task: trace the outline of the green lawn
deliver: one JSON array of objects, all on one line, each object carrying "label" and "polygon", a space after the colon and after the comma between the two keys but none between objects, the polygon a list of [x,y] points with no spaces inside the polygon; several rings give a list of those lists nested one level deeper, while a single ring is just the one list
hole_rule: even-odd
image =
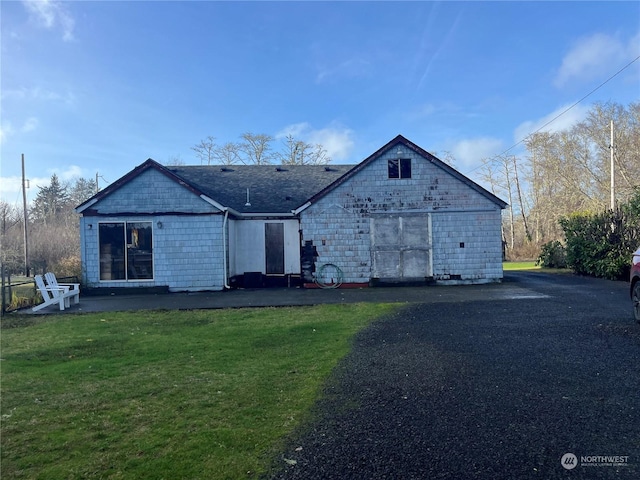
[{"label": "green lawn", "polygon": [[540,269],[540,267],[535,264],[535,261],[517,262],[513,262],[509,261],[507,262],[503,262],[503,270],[509,271],[516,270],[527,270]]},{"label": "green lawn", "polygon": [[331,369],[348,352],[352,336],[375,319],[393,310],[393,305],[361,304],[287,308],[212,310],[181,312],[161,311],[45,316],[4,317],[1,343],[2,353],[1,444],[2,479],[51,479],[221,479],[254,478],[267,469],[282,439],[305,419]]},{"label": "green lawn", "polygon": [[518,262],[513,262],[509,261],[507,262],[503,262],[503,271],[508,271],[536,270],[542,272],[550,274],[571,274],[573,270],[566,268],[549,268],[537,266],[534,261]]}]

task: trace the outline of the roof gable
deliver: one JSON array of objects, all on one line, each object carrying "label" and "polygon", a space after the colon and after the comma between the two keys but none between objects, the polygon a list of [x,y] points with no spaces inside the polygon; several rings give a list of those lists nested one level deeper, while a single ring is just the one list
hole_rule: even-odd
[{"label": "roof gable", "polygon": [[[497,205],[503,210],[508,204],[452,167],[425,150],[418,146],[401,135],[399,135],[368,157],[330,185],[309,198],[308,205],[316,202],[333,190],[347,181],[369,165],[377,160],[391,150],[401,145],[413,151],[450,175],[485,197]],[[307,206],[305,205],[300,211]]]},{"label": "roof gable", "polygon": [[76,207],[78,214],[83,212],[104,199],[112,195],[143,175],[151,171],[157,172],[165,176],[170,180],[178,184],[192,193],[197,196],[201,196],[203,193],[191,185],[185,182],[159,163],[151,159],[147,159],[146,161],[112,183],[81,204]]}]

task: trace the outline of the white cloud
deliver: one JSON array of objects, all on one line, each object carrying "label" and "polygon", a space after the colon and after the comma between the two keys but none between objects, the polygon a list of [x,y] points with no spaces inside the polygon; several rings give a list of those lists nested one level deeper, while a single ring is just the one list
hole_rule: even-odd
[{"label": "white cloud", "polygon": [[73,31],[75,24],[75,20],[68,11],[66,5],[61,2],[52,0],[23,0],[23,4],[30,15],[33,18],[45,28],[50,30],[60,26],[62,32],[64,41],[70,41],[74,39]]},{"label": "white cloud", "polygon": [[283,139],[289,136],[296,138],[298,138],[306,132],[311,130],[311,125],[305,121],[300,123],[292,124],[285,127],[279,131],[276,135],[276,139]]},{"label": "white cloud", "polygon": [[354,143],[352,138],[353,134],[352,130],[337,124],[332,124],[324,128],[318,129],[314,129],[307,121],[289,125],[280,130],[276,135],[276,139],[283,139],[290,135],[294,138],[314,145],[319,144],[323,146],[332,161],[339,161],[348,160],[353,149]]},{"label": "white cloud", "polygon": [[[51,176],[55,173],[61,182],[69,182],[73,183],[77,178],[90,178],[91,175],[87,176],[85,170],[76,165],[70,165],[62,169],[47,169],[48,176],[30,176],[27,169],[27,197],[28,201],[32,201],[39,191],[39,187],[46,187],[50,185]],[[0,177],[0,199],[11,203],[22,202],[21,190],[22,180],[20,176],[9,176],[5,177]]]},{"label": "white cloud", "polygon": [[3,100],[27,100],[59,102],[69,105],[73,104],[76,99],[74,92],[69,91],[61,93],[37,86],[28,88],[23,86],[15,89],[6,89],[1,92],[0,97]]},{"label": "white cloud", "polygon": [[67,181],[74,180],[78,178],[84,178],[84,170],[80,166],[74,165],[69,165],[65,170],[61,171],[58,170],[55,172],[62,181]]},{"label": "white cloud", "polygon": [[554,83],[559,89],[570,82],[577,80],[587,81],[614,73],[615,67],[621,67],[640,54],[640,33],[625,42],[614,36],[599,33],[580,39],[576,42],[565,56],[555,78]]},{"label": "white cloud", "polygon": [[22,133],[27,133],[32,131],[36,129],[38,125],[38,119],[34,117],[29,117],[20,129]]},{"label": "white cloud", "polygon": [[[0,177],[0,200],[13,204],[22,204],[22,178],[19,176],[8,176],[6,177]],[[29,178],[27,174],[27,179],[26,183],[27,189],[27,201],[29,202],[33,200],[39,191],[38,186],[42,187],[50,185],[50,177],[35,177]]]},{"label": "white cloud", "polygon": [[465,139],[456,143],[449,149],[456,161],[456,168],[466,170],[475,168],[481,164],[484,159],[493,157],[498,154],[504,149],[503,142],[499,139],[488,137],[476,137],[478,138]]},{"label": "white cloud", "polygon": [[9,137],[13,136],[17,133],[28,133],[35,130],[38,125],[38,119],[35,117],[28,117],[22,125],[21,127],[16,130],[11,122],[7,121],[3,121],[0,127],[0,144],[6,144]]},{"label": "white cloud", "polygon": [[0,177],[0,197],[3,201],[12,202],[16,201],[18,192],[21,192],[21,178],[16,176],[9,177]]},{"label": "white cloud", "polygon": [[571,105],[564,105],[554,111],[539,119],[535,120],[528,120],[520,124],[514,131],[514,140],[518,142],[540,129],[545,132],[556,132],[569,129],[574,125],[585,118],[589,110],[589,106],[577,105],[558,117],[563,112]]}]

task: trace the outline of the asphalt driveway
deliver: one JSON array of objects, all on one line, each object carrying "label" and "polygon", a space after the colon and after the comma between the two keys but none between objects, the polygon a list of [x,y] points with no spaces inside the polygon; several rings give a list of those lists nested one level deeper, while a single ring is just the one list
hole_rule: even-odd
[{"label": "asphalt driveway", "polygon": [[462,295],[409,304],[398,313],[380,321],[357,336],[352,353],[338,366],[317,406],[315,421],[294,435],[280,457],[281,469],[273,478],[290,479],[469,479],[640,478],[640,326],[633,323],[626,283],[569,276],[520,273],[507,275],[501,288],[512,289],[518,295]]}]

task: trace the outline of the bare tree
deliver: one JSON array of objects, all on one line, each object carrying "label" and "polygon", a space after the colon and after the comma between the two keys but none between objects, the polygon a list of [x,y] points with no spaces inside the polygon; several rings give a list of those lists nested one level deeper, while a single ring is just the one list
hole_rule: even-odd
[{"label": "bare tree", "polygon": [[19,272],[24,269],[23,246],[24,246],[23,227],[23,217],[22,209],[5,201],[0,201],[0,261],[8,273],[14,273]]},{"label": "bare tree", "polygon": [[271,144],[274,140],[273,137],[267,134],[255,134],[248,132],[241,135],[242,141],[237,148],[246,156],[243,163],[261,165],[270,164],[273,158],[273,155],[271,149]]},{"label": "bare tree", "polygon": [[[489,190],[496,196],[501,197],[503,193],[498,181],[497,176],[497,172],[495,171],[495,167],[491,161],[485,159],[482,161],[482,165],[480,173],[481,181],[487,185]],[[506,240],[507,236],[505,230],[505,222],[504,219],[501,223],[501,235],[503,243],[506,244]]]},{"label": "bare tree", "polygon": [[242,161],[240,154],[240,144],[231,142],[228,142],[223,145],[217,148],[214,154],[215,158],[220,164],[227,165],[232,165]]},{"label": "bare tree", "polygon": [[639,183],[640,173],[640,103],[635,102],[626,107],[615,103],[595,103],[589,111],[585,120],[566,130],[554,133],[540,132],[529,137],[525,143],[529,153],[529,178],[532,211],[535,221],[536,238],[548,241],[562,236],[556,220],[575,211],[600,211],[609,207],[610,181],[610,123],[614,122],[614,163],[616,182],[616,197],[622,202],[628,200]]},{"label": "bare tree", "polygon": [[179,154],[175,155],[171,155],[167,160],[165,164],[167,166],[181,166],[185,165],[185,162],[184,162]]},{"label": "bare tree", "polygon": [[322,165],[330,163],[331,159],[323,146],[319,144],[313,145],[300,140],[295,139],[292,135],[288,135],[283,142],[283,149],[278,154],[281,163],[287,165]]},{"label": "bare tree", "polygon": [[530,242],[532,238],[529,228],[523,200],[522,189],[518,173],[517,160],[516,156],[512,156],[511,158],[513,165],[513,170],[515,183],[519,206],[524,228],[526,239]]},{"label": "bare tree", "polygon": [[217,147],[215,141],[215,137],[209,136],[202,140],[201,139],[200,143],[190,148],[196,153],[196,157],[200,160],[201,164],[211,165],[211,161],[215,158],[215,154]]},{"label": "bare tree", "polygon": [[510,237],[510,246],[512,250],[515,246],[515,227],[513,203],[512,193],[511,176],[510,163],[508,157],[504,157],[500,159],[500,161],[503,170],[504,178],[504,189],[507,194],[507,199],[509,206],[509,215]]},{"label": "bare tree", "polygon": [[438,154],[440,153],[436,151],[432,152],[428,152],[431,153],[431,154],[450,166],[454,168],[455,168],[456,163],[456,159],[452,152],[447,150],[445,150],[442,154]]}]

